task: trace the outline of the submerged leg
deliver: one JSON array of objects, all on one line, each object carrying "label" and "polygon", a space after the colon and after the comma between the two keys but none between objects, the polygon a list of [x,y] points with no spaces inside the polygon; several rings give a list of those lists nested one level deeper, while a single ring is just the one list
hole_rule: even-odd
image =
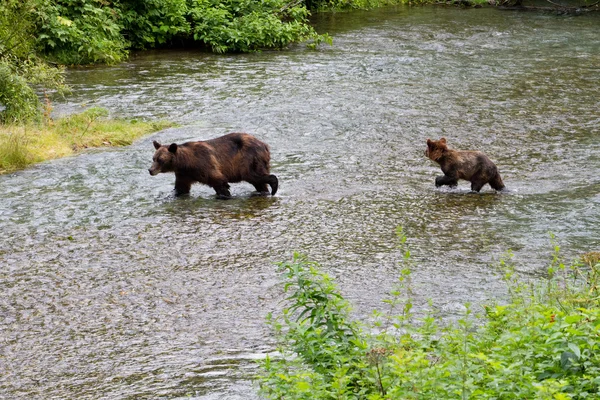
[{"label": "submerged leg", "polygon": [[485,183],[486,182],[477,180],[471,182],[471,191],[475,192],[479,192],[485,184]]},{"label": "submerged leg", "polygon": [[188,179],[183,178],[179,177],[176,177],[175,186],[174,190],[175,188],[176,196],[178,196],[188,194],[189,194],[191,187],[192,183],[193,182]]},{"label": "submerged leg", "polygon": [[260,193],[261,194],[268,194],[269,192],[268,188],[266,183],[253,183],[254,188],[255,186],[256,191]]},{"label": "submerged leg", "polygon": [[447,185],[453,187],[457,185],[458,181],[459,180],[455,178],[447,175],[442,175],[444,176],[440,176],[436,177],[435,182],[436,187],[441,187],[439,186]]},{"label": "submerged leg", "polygon": [[213,186],[213,187],[219,199],[227,199],[231,198],[230,187],[230,185],[226,182]]}]

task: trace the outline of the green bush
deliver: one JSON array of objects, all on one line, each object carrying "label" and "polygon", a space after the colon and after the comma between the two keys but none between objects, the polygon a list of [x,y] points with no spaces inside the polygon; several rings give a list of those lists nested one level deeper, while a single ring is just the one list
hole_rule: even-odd
[{"label": "green bush", "polygon": [[308,22],[308,11],[302,2],[278,0],[255,1],[251,0],[152,0],[148,1],[134,0],[123,0],[111,2],[96,0],[27,0],[36,2],[37,43],[42,52],[61,64],[116,63],[127,57],[128,49],[141,49],[180,43],[206,45],[216,52],[245,52],[268,48],[283,48],[291,43],[312,39],[314,43],[329,41],[329,37],[317,35]]},{"label": "green bush", "polygon": [[318,37],[313,28],[307,24],[308,10],[300,3],[287,3],[281,0],[268,0],[259,2],[250,0],[228,0],[224,1],[210,0],[193,0],[190,12],[193,27],[192,31],[194,40],[200,41],[210,46],[214,52],[221,53],[231,51],[247,52],[263,48],[282,48],[291,43]]},{"label": "green bush", "polygon": [[0,112],[0,123],[13,123],[21,121],[29,121],[39,119],[41,115],[41,104],[36,94],[25,78],[14,71],[13,65],[4,60],[0,62],[0,104],[4,107]]},{"label": "green bush", "polygon": [[111,3],[93,0],[38,0],[39,4],[37,11],[38,30],[37,35],[38,45],[44,53],[62,64],[116,63],[126,58],[129,44],[122,35],[118,9],[113,9],[107,5]]},{"label": "green bush", "polygon": [[318,265],[296,254],[291,262],[280,264],[286,278],[285,289],[289,304],[278,317],[269,316],[268,320],[279,340],[278,355],[261,361],[264,374],[260,377],[261,393],[271,399],[488,399],[600,399],[600,254],[590,252],[582,261],[567,267],[559,261],[558,248],[547,279],[535,282],[524,282],[518,278],[511,263],[505,260],[499,263],[510,294],[510,302],[486,306],[482,316],[475,316],[468,304],[463,318],[443,328],[440,320],[431,314],[418,319],[411,313],[410,254],[406,247],[406,237],[399,230],[404,256],[400,281],[388,301],[389,309],[384,313],[376,313],[376,322],[367,326],[351,319],[349,306],[330,279],[318,269]]},{"label": "green bush", "polygon": [[50,88],[62,91],[66,89],[63,83],[63,70],[49,65],[37,56],[35,42],[35,12],[38,4],[37,0],[6,0],[0,3],[0,123],[13,123],[37,120],[41,119],[42,107],[34,87],[39,89]]},{"label": "green bush", "polygon": [[154,47],[171,42],[175,37],[186,38],[190,32],[190,24],[187,19],[188,11],[188,4],[187,0],[130,0],[128,1],[121,1],[119,14],[121,19],[122,29],[122,34],[131,44],[131,48],[136,49],[144,49],[150,47]]}]

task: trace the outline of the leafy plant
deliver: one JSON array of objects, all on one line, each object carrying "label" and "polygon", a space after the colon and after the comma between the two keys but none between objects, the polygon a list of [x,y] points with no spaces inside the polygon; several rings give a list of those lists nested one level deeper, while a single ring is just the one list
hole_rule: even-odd
[{"label": "leafy plant", "polygon": [[40,3],[36,10],[38,27],[37,37],[38,45],[44,54],[50,56],[62,64],[116,63],[124,59],[128,54],[127,49],[130,43],[122,36],[117,9],[109,7],[110,3],[100,0],[36,0]]},{"label": "leafy plant", "polygon": [[510,296],[509,302],[485,306],[482,315],[476,315],[470,305],[466,304],[464,316],[454,323],[445,324],[431,312],[418,319],[412,314],[412,290],[410,282],[411,260],[404,233],[399,229],[400,247],[403,254],[401,277],[388,302],[389,312],[376,312],[376,321],[367,327],[351,319],[349,305],[338,292],[330,278],[318,270],[318,265],[295,253],[293,261],[279,265],[284,274],[288,305],[279,317],[268,316],[279,340],[279,355],[262,361],[264,373],[260,378],[262,395],[274,399],[571,399],[600,398],[600,253],[588,253],[568,267],[562,261],[556,244],[547,279],[530,283],[518,277],[510,254],[498,264]]},{"label": "leafy plant", "polygon": [[210,46],[214,52],[221,53],[231,51],[247,52],[263,48],[283,48],[291,43],[310,39],[323,40],[307,22],[308,10],[299,2],[286,3],[281,0],[272,0],[257,2],[249,0],[229,0],[225,1],[209,0],[193,0],[190,10],[193,38]]},{"label": "leafy plant", "polygon": [[66,88],[63,82],[63,70],[49,65],[36,55],[35,48],[35,37],[34,11],[37,4],[36,0],[7,0],[0,3],[0,123],[12,123],[39,120],[41,116],[41,103],[33,87],[53,88],[63,92]]},{"label": "leafy plant", "polygon": [[121,19],[122,29],[122,34],[131,43],[131,47],[135,49],[144,49],[150,47],[154,47],[170,42],[176,37],[188,37],[190,29],[190,24],[187,19],[188,11],[188,5],[186,0],[129,0],[120,2],[119,13]]},{"label": "leafy plant", "polygon": [[4,109],[0,111],[0,122],[15,122],[39,118],[41,104],[36,94],[25,77],[23,75],[16,72],[13,64],[4,60],[0,62],[0,103]]}]

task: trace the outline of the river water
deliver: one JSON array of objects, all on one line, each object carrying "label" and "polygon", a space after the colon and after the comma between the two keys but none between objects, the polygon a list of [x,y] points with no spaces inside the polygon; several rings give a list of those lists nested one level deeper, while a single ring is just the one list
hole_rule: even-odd
[{"label": "river water", "polygon": [[[0,397],[14,399],[128,399],[149,398],[256,399],[254,360],[273,348],[273,336],[263,320],[268,312],[281,310],[283,295],[275,265],[298,251],[321,263],[353,305],[357,317],[368,319],[398,278],[400,256],[394,230],[403,225],[414,260],[413,279],[417,310],[430,299],[443,316],[459,316],[466,301],[478,305],[505,296],[505,290],[492,265],[510,249],[522,274],[533,277],[545,271],[552,253],[549,231],[553,233],[567,260],[600,247],[600,18],[505,12],[490,9],[394,8],[375,11],[319,16],[317,29],[333,34],[335,44],[313,51],[300,45],[284,51],[222,56],[190,51],[147,52],[117,66],[76,69],[67,74],[74,94],[55,103],[57,113],[69,113],[94,104],[108,108],[114,117],[168,119],[182,124],[122,148],[94,150],[0,177]],[[280,178],[280,190],[274,198],[251,197],[250,184],[232,184],[233,200],[219,201],[209,187],[196,185],[188,198],[173,198],[174,175],[148,175],[155,139],[165,143],[207,139],[235,131],[250,132],[271,145],[273,173]],[[510,192],[496,195],[487,185],[480,195],[469,194],[466,181],[454,189],[435,189],[434,180],[441,170],[424,157],[425,139],[443,137],[455,148],[484,150],[497,164]]]}]

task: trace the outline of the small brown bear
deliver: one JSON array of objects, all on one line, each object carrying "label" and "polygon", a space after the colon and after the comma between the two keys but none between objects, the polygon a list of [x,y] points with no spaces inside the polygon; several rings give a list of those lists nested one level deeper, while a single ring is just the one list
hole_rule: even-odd
[{"label": "small brown bear", "polygon": [[440,165],[444,175],[436,177],[435,183],[437,187],[444,185],[448,185],[452,187],[457,185],[459,179],[467,180],[471,182],[471,190],[478,193],[487,182],[492,188],[498,191],[503,190],[505,186],[495,164],[483,153],[479,151],[466,151],[452,150],[448,148],[446,138],[443,137],[438,141],[427,139],[427,149],[424,154],[430,159],[436,162]]},{"label": "small brown bear", "polygon": [[180,145],[173,143],[169,145],[162,145],[156,141],[153,142],[156,151],[153,157],[153,162],[149,172],[153,177],[159,173],[174,172],[176,177],[175,184],[176,195],[188,194],[192,184],[198,182],[212,187],[219,198],[231,198],[229,183],[244,181],[248,182],[254,186],[258,192],[268,193],[267,183],[271,188],[271,195],[275,195],[278,188],[278,178],[270,173],[270,150],[268,145],[249,134],[243,133],[231,133],[224,136],[205,141],[186,142]]}]

